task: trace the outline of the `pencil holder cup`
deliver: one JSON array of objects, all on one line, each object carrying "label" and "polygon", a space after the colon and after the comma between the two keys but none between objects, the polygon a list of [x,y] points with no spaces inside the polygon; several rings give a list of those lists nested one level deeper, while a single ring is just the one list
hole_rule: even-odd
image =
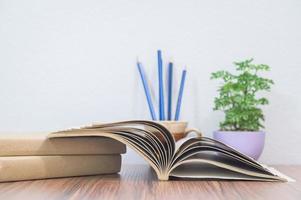
[{"label": "pencil holder cup", "polygon": [[195,133],[199,136],[200,136],[201,138],[202,134],[198,129],[192,128],[187,128],[188,126],[188,122],[182,121],[158,121],[158,123],[159,123],[169,130],[173,136],[175,140],[176,141],[177,141],[185,137],[190,133],[194,132]]}]

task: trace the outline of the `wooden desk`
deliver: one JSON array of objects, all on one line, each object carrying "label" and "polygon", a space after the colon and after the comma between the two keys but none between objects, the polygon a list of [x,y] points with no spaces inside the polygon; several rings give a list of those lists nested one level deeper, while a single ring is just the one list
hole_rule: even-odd
[{"label": "wooden desk", "polygon": [[239,199],[248,199],[252,200],[257,199],[279,199],[284,200],[297,199],[301,200],[301,166],[274,166],[276,168],[297,180],[297,182],[291,183],[271,183],[243,181],[184,181],[174,180],[166,182],[159,182],[150,168],[145,165],[123,166],[120,175],[87,176],[85,177],[54,179],[45,180],[4,183],[0,183],[0,199],[6,200],[15,199],[35,199],[44,200],[49,199],[53,200],[68,199],[137,199],[175,199],[185,200],[192,199],[201,199],[205,200],[214,199],[228,199],[232,200]]}]

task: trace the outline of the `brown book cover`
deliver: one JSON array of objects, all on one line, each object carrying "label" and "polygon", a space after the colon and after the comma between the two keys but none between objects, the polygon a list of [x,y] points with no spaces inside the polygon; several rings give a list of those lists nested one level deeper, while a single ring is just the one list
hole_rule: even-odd
[{"label": "brown book cover", "polygon": [[126,152],[126,148],[125,145],[115,140],[110,138],[100,137],[87,137],[65,138],[59,138],[47,139],[48,133],[0,133],[0,156],[20,156],[24,155],[28,156],[45,155],[88,155],[111,154],[122,154]]},{"label": "brown book cover", "polygon": [[72,156],[68,156],[27,156],[5,157],[0,157],[0,182],[27,180],[41,179],[50,178],[65,177],[78,176],[88,175],[107,174],[117,173],[120,171],[121,163],[121,155],[90,155],[92,156],[84,155]]}]

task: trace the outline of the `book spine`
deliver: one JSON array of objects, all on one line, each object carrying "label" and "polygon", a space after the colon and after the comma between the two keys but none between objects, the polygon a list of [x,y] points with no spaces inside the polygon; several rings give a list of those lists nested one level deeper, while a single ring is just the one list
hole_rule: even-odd
[{"label": "book spine", "polygon": [[89,155],[112,154],[122,154],[126,152],[126,148],[125,145],[115,140],[109,138],[99,137],[78,137],[76,138],[55,138],[51,139],[39,138],[29,139],[31,138],[9,139],[2,139],[0,142],[0,156],[36,156],[59,155]]},{"label": "book spine", "polygon": [[63,177],[82,176],[87,175],[108,174],[119,173],[121,166],[121,155],[99,155],[97,156],[29,156],[7,157],[0,157],[0,182],[28,180],[42,179]]}]

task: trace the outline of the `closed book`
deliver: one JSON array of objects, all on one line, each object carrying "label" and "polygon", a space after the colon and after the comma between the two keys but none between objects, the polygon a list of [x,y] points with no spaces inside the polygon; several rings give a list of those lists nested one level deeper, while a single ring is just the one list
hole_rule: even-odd
[{"label": "closed book", "polygon": [[63,177],[82,176],[87,175],[108,174],[117,173],[120,171],[121,163],[121,156],[117,154],[115,155],[95,155],[61,156],[27,156],[5,157],[0,157],[0,182],[27,180],[41,179]]},{"label": "closed book", "polygon": [[87,137],[65,138],[58,138],[48,139],[47,137],[48,133],[0,133],[0,156],[20,156],[24,155],[28,156],[33,155],[33,156],[40,155],[88,155],[111,154],[121,154],[126,152],[126,148],[125,145],[115,140],[110,138],[100,137]]}]

